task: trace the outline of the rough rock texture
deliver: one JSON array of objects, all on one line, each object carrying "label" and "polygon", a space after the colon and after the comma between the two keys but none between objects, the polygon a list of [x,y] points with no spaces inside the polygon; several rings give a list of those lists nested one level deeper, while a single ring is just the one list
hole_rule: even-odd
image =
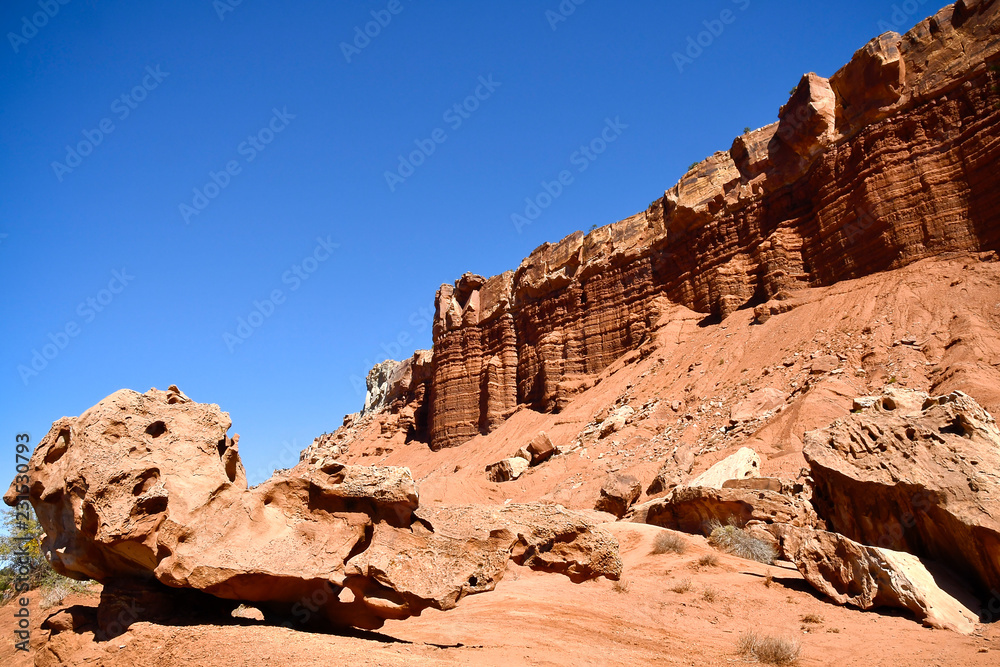
[{"label": "rough rock texture", "polygon": [[879,402],[824,429],[807,434],[804,454],[810,465],[815,486],[814,501],[817,511],[828,521],[830,529],[862,543],[919,555],[948,565],[972,579],[983,591],[1000,591],[1000,432],[993,418],[972,399],[960,392],[938,397],[896,389]]},{"label": "rough rock texture", "polygon": [[[933,573],[926,564],[912,554],[859,544],[839,534],[809,529],[795,528],[784,533],[781,540],[782,550],[812,586],[838,604],[848,604],[864,609],[879,607],[896,607],[910,610],[926,625],[968,634],[974,631],[978,618],[976,600],[937,567]],[[947,592],[937,581],[948,587]]]},{"label": "rough rock texture", "polygon": [[387,407],[390,390],[390,380],[395,370],[402,364],[392,360],[387,360],[375,366],[370,370],[366,379],[367,390],[362,414],[367,414],[379,411]]},{"label": "rough rock texture", "polygon": [[610,513],[619,518],[625,515],[628,510],[641,494],[641,484],[639,480],[629,475],[619,474],[611,474],[602,486],[598,499],[595,505],[596,510]]},{"label": "rough rock texture", "polygon": [[759,391],[755,392],[732,408],[730,414],[730,419],[732,423],[751,421],[762,418],[785,403],[788,397],[786,393],[774,388],[765,388]]},{"label": "rough rock texture", "polygon": [[726,481],[737,479],[745,479],[760,476],[760,459],[756,452],[750,448],[742,447],[736,453],[717,463],[701,474],[683,485],[687,487],[701,487],[717,489],[721,489]]},{"label": "rough rock texture", "polygon": [[487,478],[493,482],[505,482],[518,479],[528,469],[530,462],[524,458],[515,456],[487,466],[485,470]]},{"label": "rough rock texture", "polygon": [[768,491],[730,488],[716,489],[701,487],[676,488],[669,496],[645,504],[641,513],[637,511],[632,520],[671,529],[692,533],[707,533],[706,527],[713,521],[725,524],[732,520],[742,525],[752,521],[767,524],[786,524],[799,527],[813,527],[819,523],[815,512],[807,500]]},{"label": "rough rock texture", "polygon": [[600,437],[607,437],[621,430],[627,425],[628,421],[634,414],[634,410],[631,406],[625,405],[613,411],[608,417],[603,420],[599,431]]},{"label": "rough rock texture", "polygon": [[[800,287],[825,285],[898,267],[949,251],[983,251],[1000,249],[1000,138],[1000,103],[992,64],[1000,47],[1000,3],[963,1],[940,11],[905,34],[887,33],[871,41],[829,79],[806,74],[774,124],[738,137],[730,149],[705,159],[644,211],[617,223],[540,246],[514,270],[490,278],[469,274],[438,290],[429,376],[400,385],[392,411],[409,410],[400,424],[435,449],[459,445],[476,435],[491,432],[521,404],[540,411],[558,411],[612,362],[643,344],[673,303],[713,318],[726,318],[739,308],[770,304],[759,313],[768,318],[785,292]],[[832,362],[825,358],[814,363],[817,374]]]},{"label": "rough rock texture", "polygon": [[526,447],[531,465],[538,465],[544,462],[550,458],[556,453],[556,449],[548,435],[544,431],[538,433]]},{"label": "rough rock texture", "polygon": [[[724,482],[721,488],[735,488],[753,490],[764,490],[779,493],[793,494],[796,485],[777,478],[754,477],[743,479],[731,479]],[[802,485],[798,485],[798,493],[802,492]]]},{"label": "rough rock texture", "polygon": [[19,494],[28,494],[44,530],[42,549],[56,571],[72,578],[91,578],[123,591],[135,586],[147,592],[157,582],[173,588],[192,589],[223,599],[253,602],[274,613],[289,614],[306,599],[319,606],[323,620],[335,625],[376,628],[387,619],[407,618],[427,608],[450,609],[466,594],[491,590],[503,574],[508,558],[538,569],[562,572],[578,580],[602,575],[617,578],[621,571],[615,540],[583,516],[558,507],[523,505],[496,510],[440,509],[417,516],[418,490],[407,468],[348,466],[330,458],[298,467],[250,490],[237,452],[237,437],[229,438],[230,418],[215,405],[194,403],[172,386],[170,391],[117,391],[78,417],[59,419],[38,445],[29,463],[30,486],[13,484],[3,500],[14,505]]}]

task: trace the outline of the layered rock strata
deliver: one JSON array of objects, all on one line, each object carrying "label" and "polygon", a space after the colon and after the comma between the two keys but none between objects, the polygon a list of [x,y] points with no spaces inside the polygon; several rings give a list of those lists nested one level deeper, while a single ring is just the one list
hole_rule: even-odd
[{"label": "layered rock strata", "polygon": [[641,213],[586,234],[579,232],[535,250],[517,269],[490,278],[469,274],[437,291],[432,353],[420,352],[388,384],[376,403],[400,415],[398,427],[435,449],[458,445],[476,435],[490,432],[521,404],[540,411],[556,411],[620,355],[641,345],[669,303],[680,304],[716,319],[783,295],[796,287],[825,285],[889,269],[949,251],[983,251],[1000,249],[1000,173],[993,167],[1000,158],[1000,98],[997,94],[1000,2],[963,0],[938,12],[903,35],[889,32],[871,41],[829,79],[811,73],[803,77],[774,124],[736,138],[730,150],[717,153],[693,167],[680,181]]}]

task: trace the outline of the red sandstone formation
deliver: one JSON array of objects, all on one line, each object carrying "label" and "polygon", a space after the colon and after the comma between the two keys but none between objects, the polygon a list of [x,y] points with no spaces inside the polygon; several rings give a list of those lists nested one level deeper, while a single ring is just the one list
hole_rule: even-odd
[{"label": "red sandstone formation", "polygon": [[249,489],[237,449],[238,437],[228,438],[230,418],[214,404],[195,403],[173,386],[168,392],[119,390],[78,417],[59,419],[38,445],[29,463],[30,485],[13,483],[3,499],[11,506],[27,494],[44,530],[42,549],[55,570],[68,578],[96,580],[116,590],[146,591],[159,585],[203,592],[222,599],[256,602],[278,615],[291,615],[307,600],[316,603],[317,618],[335,626],[378,628],[387,620],[419,615],[425,608],[453,609],[464,596],[492,590],[503,576],[508,560],[546,571],[561,572],[578,582],[604,575],[617,578],[622,570],[614,538],[579,514],[551,505],[507,505],[503,507],[419,508],[418,488],[407,468],[348,466],[329,458],[304,464]]},{"label": "red sandstone formation", "polygon": [[574,394],[592,385],[596,375],[625,353],[641,346],[662,311],[677,303],[716,320],[802,287],[825,285],[894,268],[949,251],[979,251],[1000,249],[1000,142],[996,128],[1000,115],[994,63],[1000,50],[1000,3],[963,1],[922,22],[903,36],[889,32],[870,42],[829,80],[811,73],[804,76],[775,123],[737,138],[728,152],[719,152],[700,163],[645,211],[585,235],[579,232],[535,250],[517,269],[489,278],[468,274],[437,292],[432,354],[423,351],[401,364],[386,384],[379,403],[399,416],[394,426],[435,449],[459,445],[475,435],[491,432],[521,405],[547,412],[560,411]]}]

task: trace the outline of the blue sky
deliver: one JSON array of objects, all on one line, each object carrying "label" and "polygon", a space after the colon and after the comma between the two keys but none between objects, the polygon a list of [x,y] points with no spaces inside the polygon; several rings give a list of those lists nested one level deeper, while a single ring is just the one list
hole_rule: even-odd
[{"label": "blue sky", "polygon": [[36,443],[57,417],[78,414],[118,388],[146,389],[176,384],[196,401],[219,403],[231,415],[251,482],[296,462],[298,451],[362,406],[363,378],[371,364],[429,346],[434,290],[470,270],[487,276],[513,268],[539,244],[634,214],[671,187],[691,163],[730,145],[743,128],[767,125],[805,71],[829,76],[871,38],[896,21],[904,30],[939,8],[934,2],[842,2],[533,0],[521,2],[433,2],[429,0],[350,2],[175,1],[8,0],[0,10],[2,81],[0,85],[0,238],[1,432],[0,477],[13,476],[15,433],[28,432]]}]

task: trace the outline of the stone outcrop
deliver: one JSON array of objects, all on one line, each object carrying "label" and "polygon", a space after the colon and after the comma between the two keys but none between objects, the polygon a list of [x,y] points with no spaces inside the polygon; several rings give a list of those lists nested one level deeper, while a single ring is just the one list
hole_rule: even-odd
[{"label": "stone outcrop", "polygon": [[[488,278],[469,273],[438,289],[431,359],[411,360],[412,378],[389,390],[385,403],[392,412],[407,411],[400,427],[435,449],[460,445],[471,437],[492,431],[521,404],[540,411],[557,411],[622,354],[640,348],[671,304],[679,304],[712,318],[725,318],[737,309],[771,304],[759,312],[759,322],[783,306],[779,296],[801,286],[820,286],[894,268],[949,251],[984,251],[1000,249],[1000,172],[992,167],[1000,160],[1000,103],[993,64],[1000,49],[1000,2],[963,0],[938,12],[903,35],[889,32],[871,41],[829,79],[813,74],[805,75],[773,124],[738,137],[730,149],[703,160],[643,212],[586,234],[579,232],[538,248],[515,270]],[[817,373],[835,370],[832,359],[818,359],[812,365]]]},{"label": "stone outcrop", "polygon": [[450,609],[466,594],[492,590],[509,560],[581,580],[598,576],[617,578],[622,570],[615,540],[586,517],[555,506],[518,505],[501,508],[420,509],[417,487],[407,468],[348,466],[330,458],[300,465],[250,489],[238,453],[238,436],[229,437],[230,418],[215,405],[195,403],[173,387],[168,391],[117,391],[78,417],[59,419],[33,452],[29,467],[30,485],[13,484],[3,499],[13,506],[21,494],[28,495],[45,532],[41,548],[56,571],[68,577],[101,581],[114,590],[153,590],[157,584],[204,593],[220,599],[249,602],[271,614],[288,615],[305,600],[320,609],[316,622],[376,629],[387,619],[399,619],[418,614],[425,608]]},{"label": "stone outcrop", "polygon": [[857,542],[918,555],[947,565],[967,578],[988,598],[987,591],[1000,591],[1000,432],[992,416],[961,391],[940,397],[894,389],[890,394],[833,425],[807,434],[804,450],[815,486],[813,501],[817,511],[835,531]]},{"label": "stone outcrop", "polygon": [[[859,544],[839,534],[800,528],[787,530],[782,536],[781,547],[787,558],[793,562],[806,580],[819,591],[838,604],[847,604],[863,609],[890,607],[908,609],[927,626],[971,634],[978,620],[977,603],[956,581],[945,573],[929,570],[928,565],[912,554]],[[947,582],[948,590],[944,590],[937,581]]]},{"label": "stone outcrop", "polygon": [[401,364],[393,360],[387,360],[375,366],[370,370],[366,379],[366,395],[362,415],[377,412],[388,407],[388,398],[390,391],[390,379],[393,373]]}]

